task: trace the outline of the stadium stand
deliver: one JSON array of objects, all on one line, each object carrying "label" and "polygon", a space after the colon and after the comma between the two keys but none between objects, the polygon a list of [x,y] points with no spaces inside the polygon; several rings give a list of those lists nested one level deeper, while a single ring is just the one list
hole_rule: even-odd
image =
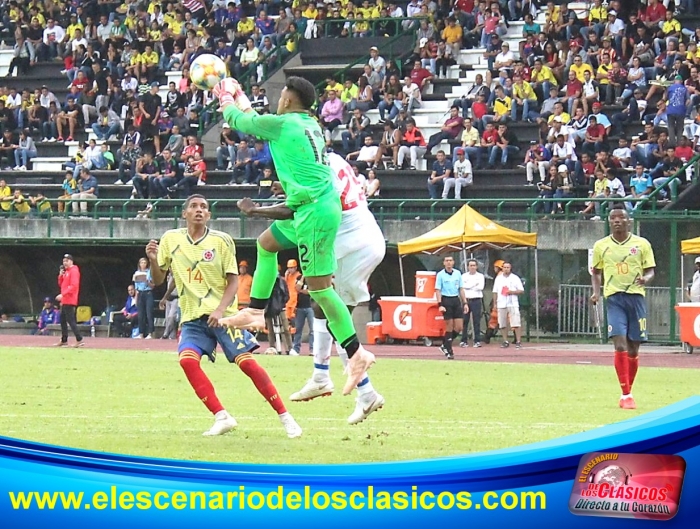
[{"label": "stadium stand", "polygon": [[[308,77],[319,87],[319,118],[328,130],[328,147],[344,154],[361,149],[364,136],[371,135],[374,147],[381,144],[387,118],[398,126],[395,158],[390,146],[382,157],[375,148],[358,155],[362,172],[373,168],[382,198],[403,199],[454,197],[440,178],[457,158],[456,149],[464,144],[474,177],[463,176],[462,200],[613,195],[639,195],[657,188],[656,198],[681,196],[667,207],[695,207],[692,167],[677,181],[669,178],[695,156],[700,128],[696,107],[700,100],[698,32],[694,17],[683,14],[693,3],[651,0],[572,2],[441,0],[398,2],[295,2],[159,1],[65,1],[15,0],[1,4],[0,97],[0,177],[9,189],[0,214],[46,213],[61,207],[54,200],[80,190],[80,169],[85,166],[96,181],[100,199],[183,197],[185,186],[128,184],[136,173],[148,177],[170,167],[175,179],[192,174],[197,190],[212,198],[267,197],[273,176],[261,170],[270,161],[264,145],[221,128],[221,149],[194,147],[218,121],[211,95],[190,87],[186,67],[198,54],[212,52],[225,59],[250,92],[260,112],[269,111],[264,84],[276,71]],[[469,117],[480,138],[488,128],[496,143],[509,148],[471,148],[471,140],[462,141],[461,117]],[[335,123],[322,114],[331,87],[344,105]],[[159,96],[164,113],[154,125],[142,114],[158,106],[148,93]],[[370,121],[360,131],[347,128],[355,108]],[[167,145],[175,150],[174,161],[164,160],[159,151]],[[405,132],[411,119],[424,138]],[[18,136],[26,127],[36,149]],[[635,162],[642,162],[642,174],[632,180]],[[263,163],[246,165],[246,153]],[[299,52],[300,64],[285,63]],[[439,149],[446,153],[445,162],[436,161]],[[188,153],[201,155],[186,166]],[[429,186],[427,181],[433,170],[438,178]],[[171,137],[175,125],[183,137]],[[66,168],[77,180],[66,178]]]}]

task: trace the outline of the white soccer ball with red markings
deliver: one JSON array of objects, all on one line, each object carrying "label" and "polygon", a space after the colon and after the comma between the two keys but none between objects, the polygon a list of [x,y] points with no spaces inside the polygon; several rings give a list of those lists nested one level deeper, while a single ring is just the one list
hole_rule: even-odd
[{"label": "white soccer ball with red markings", "polygon": [[190,66],[190,80],[198,88],[206,91],[211,90],[221,81],[226,78],[228,74],[227,67],[224,61],[217,56],[212,54],[204,54],[197,57]]}]

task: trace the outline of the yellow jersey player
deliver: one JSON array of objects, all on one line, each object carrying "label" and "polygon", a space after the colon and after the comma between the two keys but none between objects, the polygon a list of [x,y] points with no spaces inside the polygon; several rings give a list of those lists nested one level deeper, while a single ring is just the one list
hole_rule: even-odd
[{"label": "yellow jersey player", "polygon": [[216,344],[220,345],[228,361],[236,364],[251,379],[258,390],[278,414],[289,438],[299,437],[302,431],[286,408],[267,372],[257,362],[251,354],[259,345],[248,331],[220,326],[218,320],[235,313],[238,281],[238,270],[233,239],[225,233],[209,229],[207,224],[211,216],[207,200],[201,195],[192,195],[184,202],[183,211],[186,228],[167,231],[159,241],[151,240],[145,249],[150,262],[153,282],[161,285],[170,269],[178,292],[181,311],[181,335],[178,347],[180,365],[196,394],[215,417],[215,424],[203,435],[211,436],[224,434],[237,426],[235,419],[227,412],[217,397],[213,385],[200,366],[201,356],[206,355],[214,362]]},{"label": "yellow jersey player", "polygon": [[647,320],[645,296],[645,286],[653,279],[655,270],[655,261],[651,245],[647,240],[629,232],[629,215],[625,209],[612,209],[608,217],[611,235],[597,241],[593,247],[592,279],[593,293],[591,300],[595,305],[600,299],[601,278],[604,280],[604,296],[607,303],[608,325],[608,336],[613,338],[615,353],[614,365],[622,391],[619,406],[624,409],[635,409],[636,405],[631,392],[638,368],[638,356],[640,343],[647,341]]}]

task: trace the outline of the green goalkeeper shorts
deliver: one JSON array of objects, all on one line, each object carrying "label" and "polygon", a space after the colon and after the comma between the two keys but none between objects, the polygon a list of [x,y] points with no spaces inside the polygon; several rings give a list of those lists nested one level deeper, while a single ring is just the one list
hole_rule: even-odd
[{"label": "green goalkeeper shorts", "polygon": [[295,211],[293,220],[276,221],[272,224],[271,229],[272,234],[283,249],[289,249],[298,248],[300,267],[304,276],[313,277],[332,275],[335,271],[337,266],[335,254],[335,241],[342,214],[341,204],[337,194],[333,193],[319,199],[313,203],[301,206]]}]

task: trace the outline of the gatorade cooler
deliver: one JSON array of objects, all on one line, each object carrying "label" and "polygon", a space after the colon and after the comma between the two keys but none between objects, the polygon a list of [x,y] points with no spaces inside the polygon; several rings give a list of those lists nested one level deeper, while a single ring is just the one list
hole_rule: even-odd
[{"label": "gatorade cooler", "polygon": [[[444,319],[438,308],[436,300],[417,297],[381,297],[379,301],[382,312],[382,334],[396,340],[422,340],[426,346],[432,345],[432,339],[444,337],[445,330]],[[433,286],[435,278],[433,273]]]},{"label": "gatorade cooler", "polygon": [[415,277],[415,297],[423,299],[435,299],[436,272],[428,271],[417,271]]},{"label": "gatorade cooler", "polygon": [[692,354],[694,347],[700,347],[700,303],[695,302],[693,303],[679,303],[675,308],[680,320],[680,337],[685,352]]},{"label": "gatorade cooler", "polygon": [[368,322],[366,326],[367,344],[378,344],[386,342],[386,336],[383,332],[382,323],[380,322]]}]

